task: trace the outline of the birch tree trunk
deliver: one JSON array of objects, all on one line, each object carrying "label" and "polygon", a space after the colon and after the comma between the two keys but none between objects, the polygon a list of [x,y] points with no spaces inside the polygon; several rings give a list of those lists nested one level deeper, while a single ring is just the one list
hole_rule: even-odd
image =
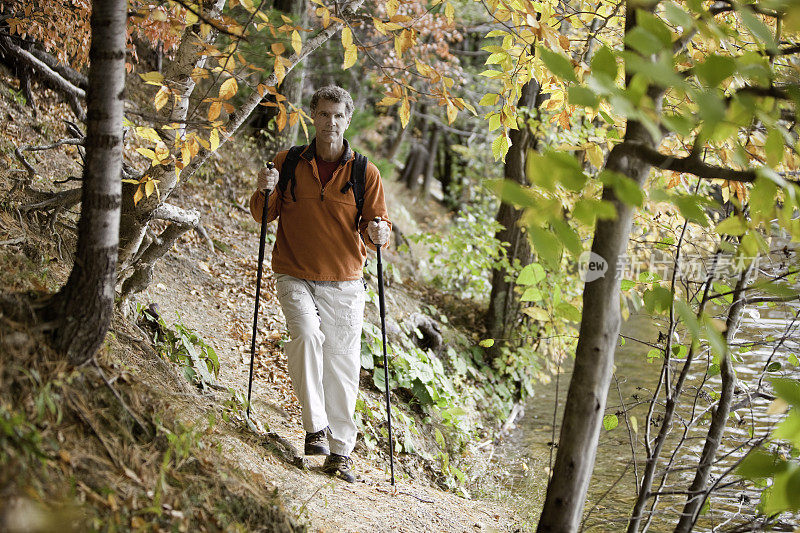
[{"label": "birch tree trunk", "polygon": [[86,161],[83,172],[82,207],[78,228],[77,250],[73,268],[66,284],[49,302],[44,314],[54,325],[52,342],[56,350],[66,355],[73,364],[82,364],[92,357],[103,341],[112,317],[119,231],[122,163],[122,132],[125,82],[125,49],[127,0],[94,0],[92,4],[91,27],[92,33],[90,55],[86,148]]}]

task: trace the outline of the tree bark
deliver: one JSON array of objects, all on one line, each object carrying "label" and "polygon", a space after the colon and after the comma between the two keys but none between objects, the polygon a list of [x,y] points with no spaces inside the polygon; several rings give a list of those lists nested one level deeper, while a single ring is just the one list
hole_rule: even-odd
[{"label": "tree bark", "polygon": [[[491,276],[491,290],[489,304],[485,320],[490,339],[509,339],[518,318],[520,304],[518,296],[514,290],[514,280],[507,280],[508,272],[504,269],[493,269]],[[524,266],[532,261],[532,250],[527,236],[518,224],[523,212],[510,204],[502,202],[495,219],[503,226],[494,237],[501,242],[509,243],[505,246],[507,258],[512,264],[516,259]],[[506,157],[504,172],[505,179],[525,185],[527,181],[525,170],[526,155],[533,140],[530,130],[526,125],[517,130],[511,130],[510,135],[512,144]],[[539,101],[540,86],[536,80],[532,80],[522,87],[518,108],[527,108],[532,110],[538,107]],[[496,349],[489,352],[496,355]],[[499,347],[501,343],[496,342],[495,346]]]},{"label": "tree bark", "polygon": [[434,167],[436,162],[438,151],[438,147],[441,130],[434,124],[432,133],[431,133],[428,145],[428,157],[425,168],[422,189],[422,195],[427,197],[430,193],[430,188],[434,173]]},{"label": "tree bark", "polygon": [[103,342],[111,320],[113,309],[119,226],[123,145],[122,137],[125,79],[125,48],[127,0],[94,0],[92,4],[91,26],[92,34],[90,55],[86,149],[86,161],[83,174],[82,209],[78,227],[78,242],[74,265],[66,284],[48,303],[45,314],[54,324],[52,340],[54,348],[67,356],[71,364],[82,364],[91,358]]}]

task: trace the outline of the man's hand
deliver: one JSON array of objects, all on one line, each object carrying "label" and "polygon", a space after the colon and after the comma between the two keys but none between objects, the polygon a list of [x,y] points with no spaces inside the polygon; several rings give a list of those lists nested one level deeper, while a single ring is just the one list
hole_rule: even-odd
[{"label": "man's hand", "polygon": [[257,189],[262,192],[271,191],[275,189],[279,179],[279,171],[273,167],[268,168],[264,166],[259,172],[257,182]]},{"label": "man's hand", "polygon": [[369,222],[367,230],[370,240],[377,246],[382,246],[388,242],[390,234],[390,229],[388,223],[382,220],[379,222],[373,221]]}]

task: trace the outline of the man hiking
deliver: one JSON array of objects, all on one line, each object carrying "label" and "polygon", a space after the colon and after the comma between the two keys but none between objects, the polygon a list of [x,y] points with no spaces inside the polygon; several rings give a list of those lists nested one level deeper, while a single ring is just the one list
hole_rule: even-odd
[{"label": "man hiking", "polygon": [[279,152],[274,161],[276,169],[261,169],[256,190],[250,201],[251,213],[256,221],[261,222],[266,190],[272,191],[268,200],[268,222],[278,218],[277,236],[272,256],[272,268],[275,274],[277,294],[291,339],[285,347],[293,388],[302,408],[306,455],[327,455],[322,470],[352,483],[355,479],[350,457],[357,434],[354,416],[360,369],[360,345],[365,297],[365,286],[362,276],[367,247],[383,246],[388,243],[390,230],[380,174],[376,166],[352,150],[344,135],[352,117],[354,106],[351,96],[341,87],[327,86],[316,91],[309,104],[316,136],[310,145]]}]

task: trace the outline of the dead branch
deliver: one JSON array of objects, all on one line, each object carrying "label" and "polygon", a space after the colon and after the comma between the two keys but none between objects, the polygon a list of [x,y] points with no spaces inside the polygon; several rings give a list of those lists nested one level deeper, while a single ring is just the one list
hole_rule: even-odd
[{"label": "dead branch", "polygon": [[86,94],[84,90],[74,85],[48,66],[48,65],[29,52],[23,49],[13,42],[11,38],[0,35],[0,44],[2,44],[4,52],[9,53],[16,60],[33,69],[41,79],[47,83],[51,88],[63,95],[72,109],[78,119],[84,123],[86,120],[86,113],[81,103],[86,98]]},{"label": "dead branch", "polygon": [[153,213],[153,217],[157,219],[169,221],[195,230],[205,241],[211,252],[214,252],[214,245],[205,228],[201,220],[200,213],[195,209],[185,210],[172,204],[162,203]]},{"label": "dead branch", "polygon": [[34,56],[75,86],[86,91],[88,87],[88,78],[83,74],[73,69],[68,65],[61,62],[56,58],[46,52],[33,46],[29,52]]}]

